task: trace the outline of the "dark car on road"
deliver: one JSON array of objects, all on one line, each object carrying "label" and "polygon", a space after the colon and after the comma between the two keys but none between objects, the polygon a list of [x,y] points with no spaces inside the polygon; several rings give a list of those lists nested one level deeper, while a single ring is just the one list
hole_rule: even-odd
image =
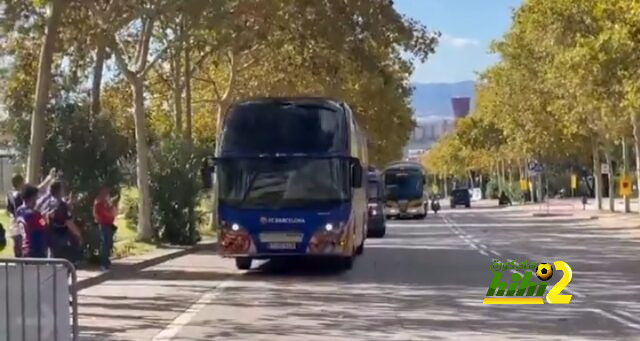
[{"label": "dark car on road", "polygon": [[465,206],[466,208],[470,208],[471,206],[471,197],[470,193],[468,189],[456,189],[451,192],[450,206],[453,210],[457,206]]},{"label": "dark car on road", "polygon": [[368,238],[369,237],[383,238],[386,232],[386,224],[384,212],[384,204],[383,185],[380,178],[380,173],[374,169],[369,169],[367,188],[368,200],[368,207],[369,211],[367,231]]}]

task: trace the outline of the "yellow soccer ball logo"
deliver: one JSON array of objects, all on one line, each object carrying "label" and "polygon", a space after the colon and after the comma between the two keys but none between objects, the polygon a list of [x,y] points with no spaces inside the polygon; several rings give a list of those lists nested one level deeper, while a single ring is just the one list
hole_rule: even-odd
[{"label": "yellow soccer ball logo", "polygon": [[553,273],[553,269],[551,265],[547,263],[540,263],[536,268],[536,275],[539,279],[543,281],[547,281],[552,277]]}]

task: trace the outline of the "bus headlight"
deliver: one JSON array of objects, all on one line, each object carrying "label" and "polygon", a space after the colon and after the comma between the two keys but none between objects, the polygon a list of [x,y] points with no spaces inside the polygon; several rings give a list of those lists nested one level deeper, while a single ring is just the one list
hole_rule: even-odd
[{"label": "bus headlight", "polygon": [[344,240],[346,224],[342,223],[337,224],[327,223],[316,231],[309,241],[308,250],[309,253],[314,253],[318,254],[327,253],[332,253],[337,248],[341,248],[346,244],[346,240]]},{"label": "bus headlight", "polygon": [[370,216],[374,216],[378,215],[382,213],[381,210],[380,205],[379,205],[376,203],[370,203],[368,206],[369,210],[369,214]]},{"label": "bus headlight", "polygon": [[222,253],[231,254],[247,254],[252,248],[253,243],[249,232],[237,223],[227,224],[229,223],[222,223],[218,233],[218,237],[220,249]]}]

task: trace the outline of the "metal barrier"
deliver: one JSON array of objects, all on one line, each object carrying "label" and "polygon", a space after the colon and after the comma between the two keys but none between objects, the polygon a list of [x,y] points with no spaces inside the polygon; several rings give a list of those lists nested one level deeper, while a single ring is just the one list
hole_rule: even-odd
[{"label": "metal barrier", "polygon": [[17,258],[15,259],[0,259],[0,341],[66,341],[78,339],[78,315],[76,286],[77,282],[76,268],[69,261],[61,259],[43,259]]}]

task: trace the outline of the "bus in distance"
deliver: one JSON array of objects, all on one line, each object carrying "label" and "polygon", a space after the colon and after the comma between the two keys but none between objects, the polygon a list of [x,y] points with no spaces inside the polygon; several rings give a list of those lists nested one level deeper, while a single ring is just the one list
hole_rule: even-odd
[{"label": "bus in distance", "polygon": [[[366,178],[363,169],[367,169],[367,154],[366,141],[348,104],[325,98],[264,98],[247,100],[237,103],[230,108],[223,122],[221,140],[211,167],[204,172],[206,186],[213,187],[218,224],[218,250],[222,256],[235,258],[237,269],[250,269],[252,260],[296,256],[322,256],[337,259],[345,269],[351,269],[355,255],[362,253],[366,236],[367,210]],[[211,171],[216,181],[211,182]]]},{"label": "bus in distance", "polygon": [[428,210],[428,200],[425,195],[424,190],[426,183],[426,173],[423,167],[418,163],[406,161],[399,161],[390,164],[383,170],[382,175],[384,184],[385,206],[385,215],[389,218],[416,218],[423,219],[427,216]]}]

